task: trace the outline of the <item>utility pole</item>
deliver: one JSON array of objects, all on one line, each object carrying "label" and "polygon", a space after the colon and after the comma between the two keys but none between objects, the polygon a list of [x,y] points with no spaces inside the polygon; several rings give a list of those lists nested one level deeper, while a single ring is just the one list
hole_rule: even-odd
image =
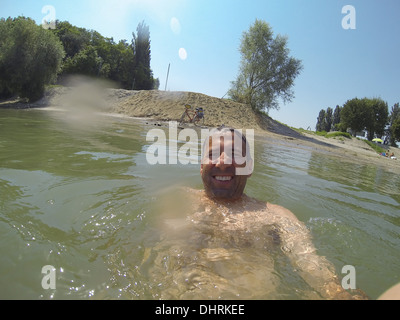
[{"label": "utility pole", "polygon": [[169,75],[170,67],[170,63],[169,62],[168,68],[166,81],[165,88],[165,92],[167,88],[167,86]]}]

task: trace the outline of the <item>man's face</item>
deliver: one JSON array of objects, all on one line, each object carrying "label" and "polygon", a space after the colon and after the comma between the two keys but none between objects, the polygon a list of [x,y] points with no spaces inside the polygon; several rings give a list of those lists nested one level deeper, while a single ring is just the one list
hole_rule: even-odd
[{"label": "man's face", "polygon": [[[215,138],[209,140],[208,148],[206,148],[204,153],[200,171],[204,186],[207,196],[217,199],[236,200],[242,196],[248,177],[252,174],[244,175],[238,175],[236,169],[246,167],[246,162],[242,163],[246,154],[246,143],[236,134],[228,131],[220,135],[212,136]],[[235,147],[234,138],[241,142],[241,146],[237,141]]]}]

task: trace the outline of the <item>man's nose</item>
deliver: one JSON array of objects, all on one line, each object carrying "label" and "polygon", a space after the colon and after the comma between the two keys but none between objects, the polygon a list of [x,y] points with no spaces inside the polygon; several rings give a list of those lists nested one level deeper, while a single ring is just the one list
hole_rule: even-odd
[{"label": "man's nose", "polygon": [[223,151],[220,155],[220,156],[217,161],[215,165],[216,167],[220,167],[220,168],[224,167],[229,166],[232,164],[232,158],[227,154]]}]

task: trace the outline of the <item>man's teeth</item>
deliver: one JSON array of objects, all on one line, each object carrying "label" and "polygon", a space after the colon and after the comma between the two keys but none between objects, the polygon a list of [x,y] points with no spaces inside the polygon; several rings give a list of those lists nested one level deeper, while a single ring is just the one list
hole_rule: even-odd
[{"label": "man's teeth", "polygon": [[232,176],[215,176],[215,179],[221,181],[230,181],[232,178]]}]

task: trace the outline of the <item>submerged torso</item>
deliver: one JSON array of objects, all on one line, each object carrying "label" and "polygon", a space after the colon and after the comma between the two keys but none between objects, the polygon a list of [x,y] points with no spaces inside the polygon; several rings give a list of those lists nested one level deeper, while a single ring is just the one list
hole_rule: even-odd
[{"label": "submerged torso", "polygon": [[191,189],[176,197],[163,202],[163,213],[160,217],[160,241],[152,248],[147,250],[143,263],[147,272],[160,286],[160,294],[163,299],[275,299],[283,280],[279,270],[289,271],[289,261],[284,253],[285,245],[281,238],[283,234],[295,231],[301,227],[286,217],[278,214],[266,204],[245,196],[240,201],[220,203],[209,199],[201,191]]}]

